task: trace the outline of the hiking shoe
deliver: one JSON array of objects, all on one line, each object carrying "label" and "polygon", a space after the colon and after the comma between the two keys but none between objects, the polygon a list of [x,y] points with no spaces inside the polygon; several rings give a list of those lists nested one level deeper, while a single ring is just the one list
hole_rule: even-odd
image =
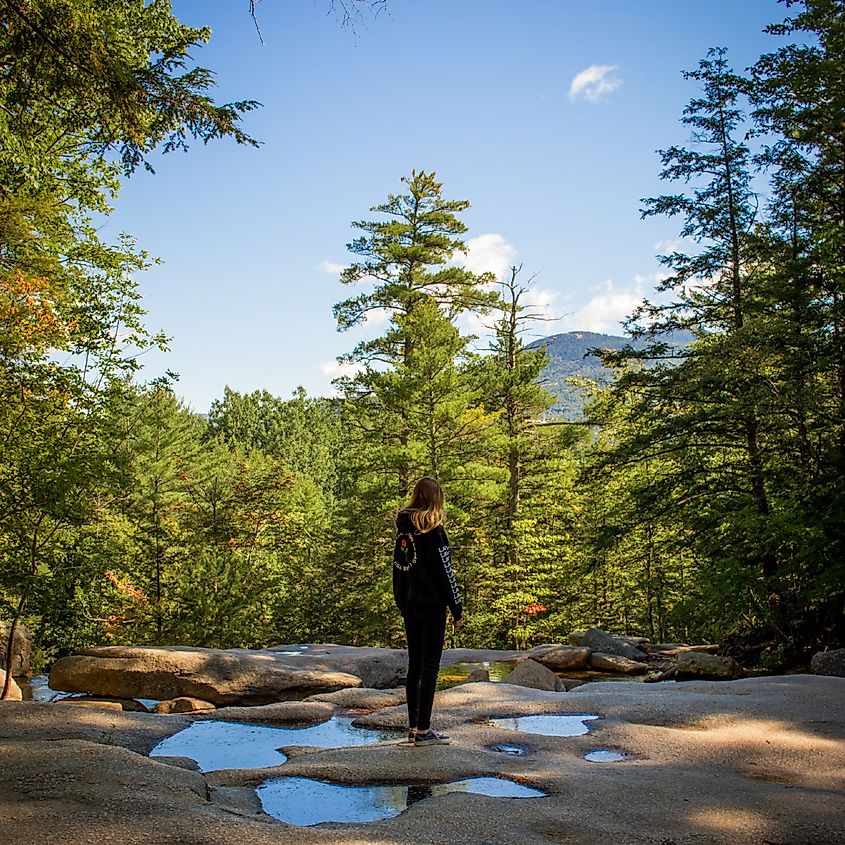
[{"label": "hiking shoe", "polygon": [[420,746],[442,744],[449,744],[450,740],[448,736],[435,733],[434,731],[429,730],[424,733],[417,733],[414,740],[415,746]]},{"label": "hiking shoe", "polygon": [[400,746],[405,747],[411,747],[415,746],[416,730],[409,730],[407,739],[396,743]]}]

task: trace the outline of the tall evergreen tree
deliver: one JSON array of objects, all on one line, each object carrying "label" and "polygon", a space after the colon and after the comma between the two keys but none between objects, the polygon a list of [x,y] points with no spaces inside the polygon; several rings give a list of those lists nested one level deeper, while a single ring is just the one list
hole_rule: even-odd
[{"label": "tall evergreen tree", "polygon": [[[349,244],[349,250],[362,259],[345,270],[340,279],[346,284],[367,283],[371,288],[334,306],[340,331],[364,322],[369,313],[381,309],[388,315],[387,329],[378,337],[362,341],[344,360],[359,367],[357,374],[337,380],[345,398],[344,423],[363,447],[350,468],[355,481],[348,493],[347,519],[352,519],[360,541],[352,556],[367,582],[377,585],[369,605],[380,605],[379,596],[389,595],[389,571],[383,566],[395,511],[407,496],[414,478],[434,473],[450,491],[450,513],[458,522],[489,471],[482,457],[485,447],[483,433],[491,427],[480,393],[462,371],[461,363],[467,359],[469,338],[460,334],[452,321],[468,310],[488,309],[496,300],[496,293],[486,288],[494,278],[475,274],[452,263],[466,247],[460,237],[467,229],[456,215],[468,207],[468,201],[445,199],[433,173],[414,172],[403,180],[408,191],[372,208],[387,219],[354,223],[364,234]],[[453,539],[457,564],[470,540],[455,530]]]},{"label": "tall evergreen tree", "polygon": [[[367,314],[376,309],[388,311],[388,329],[378,338],[362,341],[344,360],[359,366],[359,373],[337,380],[346,397],[348,422],[369,434],[377,447],[371,460],[378,473],[390,472],[397,481],[391,496],[406,496],[413,476],[427,472],[440,474],[449,461],[456,466],[478,420],[472,420],[471,400],[459,396],[468,386],[460,384],[455,368],[458,358],[466,353],[468,338],[460,336],[450,322],[469,309],[488,309],[496,300],[496,294],[484,288],[493,277],[474,274],[449,262],[465,248],[459,237],[467,228],[455,215],[469,206],[467,201],[446,200],[433,173],[415,172],[403,179],[409,194],[389,196],[387,203],[372,208],[390,219],[353,224],[366,233],[348,245],[351,252],[365,259],[348,267],[340,276],[345,285],[368,281],[373,289],[334,306],[340,331],[364,321]],[[451,420],[456,429],[437,434],[438,422],[445,425]],[[451,402],[464,408],[457,417]]]},{"label": "tall evergreen tree", "polygon": [[756,123],[766,145],[758,159],[771,175],[772,194],[768,209],[768,227],[762,234],[760,272],[764,283],[765,312],[759,341],[769,363],[766,401],[776,428],[779,451],[778,483],[786,503],[778,515],[778,534],[787,553],[780,577],[787,592],[791,629],[798,641],[809,644],[845,643],[845,553],[843,549],[845,501],[845,258],[845,127],[841,118],[845,107],[845,8],[834,0],[804,0],[785,4],[798,12],[767,30],[775,36],[801,35],[801,43],[791,43],[761,57],[753,68],[750,90]]},{"label": "tall evergreen tree", "polygon": [[[622,397],[635,399],[634,415],[639,421],[605,458],[607,464],[638,462],[652,466],[640,502],[661,510],[671,501],[694,521],[708,499],[709,529],[698,535],[703,553],[746,585],[747,599],[761,623],[781,627],[782,606],[777,544],[771,542],[771,460],[774,450],[763,409],[765,365],[757,347],[759,304],[756,240],[751,233],[757,219],[757,202],[751,186],[750,151],[741,138],[745,118],[738,105],[746,83],[730,70],[722,50],[713,50],[687,78],[700,83],[704,92],[687,106],[682,122],[694,130],[695,149],[674,147],[662,152],[664,179],[691,184],[691,191],[647,200],[644,215],[661,214],[683,217],[681,235],[697,243],[696,251],[675,253],[661,258],[673,273],[659,288],[676,296],[667,303],[647,303],[637,311],[628,327],[654,341],[639,353],[629,349],[603,357],[613,363],[651,361],[652,367],[635,366],[620,377],[614,390]],[[684,349],[675,349],[661,337],[680,329],[692,330],[698,339]]]}]

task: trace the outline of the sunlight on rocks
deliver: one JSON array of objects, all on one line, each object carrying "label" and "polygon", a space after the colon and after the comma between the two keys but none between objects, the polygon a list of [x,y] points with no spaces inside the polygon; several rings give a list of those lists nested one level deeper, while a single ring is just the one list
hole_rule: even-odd
[{"label": "sunlight on rocks", "polygon": [[695,824],[727,835],[731,833],[737,834],[741,833],[746,834],[751,831],[762,833],[767,827],[765,819],[760,815],[749,810],[733,809],[720,807],[697,810],[691,813],[691,818]]}]

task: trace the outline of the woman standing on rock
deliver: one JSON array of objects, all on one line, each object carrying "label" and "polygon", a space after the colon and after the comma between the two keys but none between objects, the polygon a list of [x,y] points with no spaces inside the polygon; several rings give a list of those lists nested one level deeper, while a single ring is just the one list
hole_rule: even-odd
[{"label": "woman standing on rock", "polygon": [[455,630],[462,626],[462,603],[451,564],[450,550],[444,527],[443,490],[436,479],[425,475],[415,485],[409,505],[398,513],[396,521],[397,536],[394,550],[393,587],[395,601],[403,617],[408,647],[408,672],[406,686],[409,727],[408,745],[448,744],[448,737],[437,734],[429,727],[445,633],[447,607],[450,612]]}]

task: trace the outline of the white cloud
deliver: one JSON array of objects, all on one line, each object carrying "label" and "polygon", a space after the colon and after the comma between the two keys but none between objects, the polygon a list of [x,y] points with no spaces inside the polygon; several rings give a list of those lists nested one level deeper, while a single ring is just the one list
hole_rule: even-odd
[{"label": "white cloud", "polygon": [[622,289],[617,288],[612,280],[608,279],[603,284],[600,291],[578,310],[566,317],[566,324],[573,330],[589,331],[610,334],[621,334],[623,321],[643,302],[646,277],[634,276],[633,285]]},{"label": "white cloud", "polygon": [[393,313],[392,309],[384,308],[378,308],[367,311],[364,318],[366,325],[371,326],[377,326],[382,325],[388,322]]},{"label": "white cloud", "polygon": [[[525,339],[527,343],[537,337],[548,335],[557,331],[562,312],[559,301],[561,295],[559,291],[531,286],[520,299],[520,304],[525,310],[525,317],[539,317],[541,321],[525,323],[526,332]],[[473,334],[479,338],[476,348],[486,349],[494,336],[494,325],[501,316],[501,312],[495,310],[483,315],[473,312],[466,312],[459,317],[457,324],[461,331]]]},{"label": "white cloud", "polygon": [[320,364],[320,369],[323,375],[332,379],[345,376],[349,377],[353,376],[362,369],[361,365],[353,362],[347,362],[329,361]]},{"label": "white cloud", "polygon": [[337,275],[345,269],[347,265],[346,265],[328,260],[323,260],[318,266],[319,269],[329,274]]},{"label": "white cloud", "polygon": [[621,78],[613,75],[613,71],[618,70],[618,65],[592,65],[576,74],[570,84],[568,95],[571,100],[584,99],[591,102],[597,102],[619,88],[622,83]]},{"label": "white cloud", "polygon": [[700,251],[700,247],[692,238],[686,237],[680,237],[657,241],[654,246],[655,252],[659,255],[669,255],[675,252],[682,252],[688,254],[695,254]]},{"label": "white cloud", "polygon": [[547,319],[558,319],[561,315],[557,306],[557,302],[560,296],[560,292],[547,288],[543,288],[534,286],[528,289],[519,302],[532,314]]},{"label": "white cloud", "polygon": [[457,256],[457,262],[472,272],[479,274],[486,272],[491,272],[498,278],[506,274],[509,268],[514,262],[517,252],[516,248],[507,241],[502,235],[494,233],[488,233],[469,239],[466,243],[466,251]]}]

